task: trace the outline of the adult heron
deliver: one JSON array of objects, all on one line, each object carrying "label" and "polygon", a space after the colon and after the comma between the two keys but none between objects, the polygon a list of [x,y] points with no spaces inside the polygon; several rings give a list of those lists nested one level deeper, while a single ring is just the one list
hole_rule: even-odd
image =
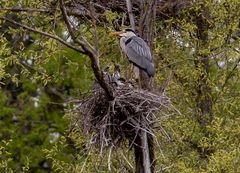
[{"label": "adult heron", "polygon": [[133,29],[125,29],[124,31],[114,32],[112,32],[112,35],[117,35],[121,37],[120,40],[120,45],[124,53],[127,55],[129,62],[136,66],[148,74],[149,77],[153,77],[155,73],[155,69],[152,58],[151,52],[149,47],[145,41],[141,38],[137,36],[136,35]]}]

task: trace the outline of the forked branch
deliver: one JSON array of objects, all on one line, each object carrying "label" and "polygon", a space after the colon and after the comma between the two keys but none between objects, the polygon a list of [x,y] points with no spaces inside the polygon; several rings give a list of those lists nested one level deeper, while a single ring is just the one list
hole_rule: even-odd
[{"label": "forked branch", "polygon": [[72,38],[75,43],[82,47],[82,48],[89,57],[91,61],[91,65],[94,72],[94,74],[97,80],[100,85],[104,90],[106,92],[107,96],[110,100],[113,100],[114,98],[112,90],[109,86],[104,79],[104,78],[103,74],[99,66],[97,54],[93,48],[92,48],[91,44],[81,37],[80,39],[77,38],[74,33],[74,29],[71,25],[63,0],[60,0],[60,7],[62,12],[63,18],[64,21],[67,27],[68,31]]}]

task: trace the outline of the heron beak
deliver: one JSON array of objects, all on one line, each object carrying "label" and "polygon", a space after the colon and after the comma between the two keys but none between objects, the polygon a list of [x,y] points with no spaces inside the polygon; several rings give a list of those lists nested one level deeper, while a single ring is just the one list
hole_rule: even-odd
[{"label": "heron beak", "polygon": [[118,31],[120,32],[111,32],[110,35],[113,36],[121,36],[119,35],[125,33],[122,31]]}]

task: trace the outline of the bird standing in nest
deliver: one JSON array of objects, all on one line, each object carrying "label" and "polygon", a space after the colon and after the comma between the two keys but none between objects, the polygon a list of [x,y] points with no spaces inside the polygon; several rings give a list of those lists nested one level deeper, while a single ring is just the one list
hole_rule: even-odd
[{"label": "bird standing in nest", "polygon": [[144,40],[136,35],[133,29],[125,29],[124,31],[114,32],[110,33],[113,35],[117,35],[121,37],[120,40],[120,45],[123,51],[127,56],[130,63],[131,63],[136,67],[144,71],[149,77],[153,77],[155,73],[155,69],[151,53],[150,48]]}]

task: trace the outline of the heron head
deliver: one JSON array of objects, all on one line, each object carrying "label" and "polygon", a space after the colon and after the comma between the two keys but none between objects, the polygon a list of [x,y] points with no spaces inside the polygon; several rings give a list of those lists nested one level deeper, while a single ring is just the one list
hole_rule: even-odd
[{"label": "heron head", "polygon": [[134,30],[130,28],[125,29],[124,31],[112,32],[111,35],[116,35],[122,37],[131,37],[136,35]]}]

